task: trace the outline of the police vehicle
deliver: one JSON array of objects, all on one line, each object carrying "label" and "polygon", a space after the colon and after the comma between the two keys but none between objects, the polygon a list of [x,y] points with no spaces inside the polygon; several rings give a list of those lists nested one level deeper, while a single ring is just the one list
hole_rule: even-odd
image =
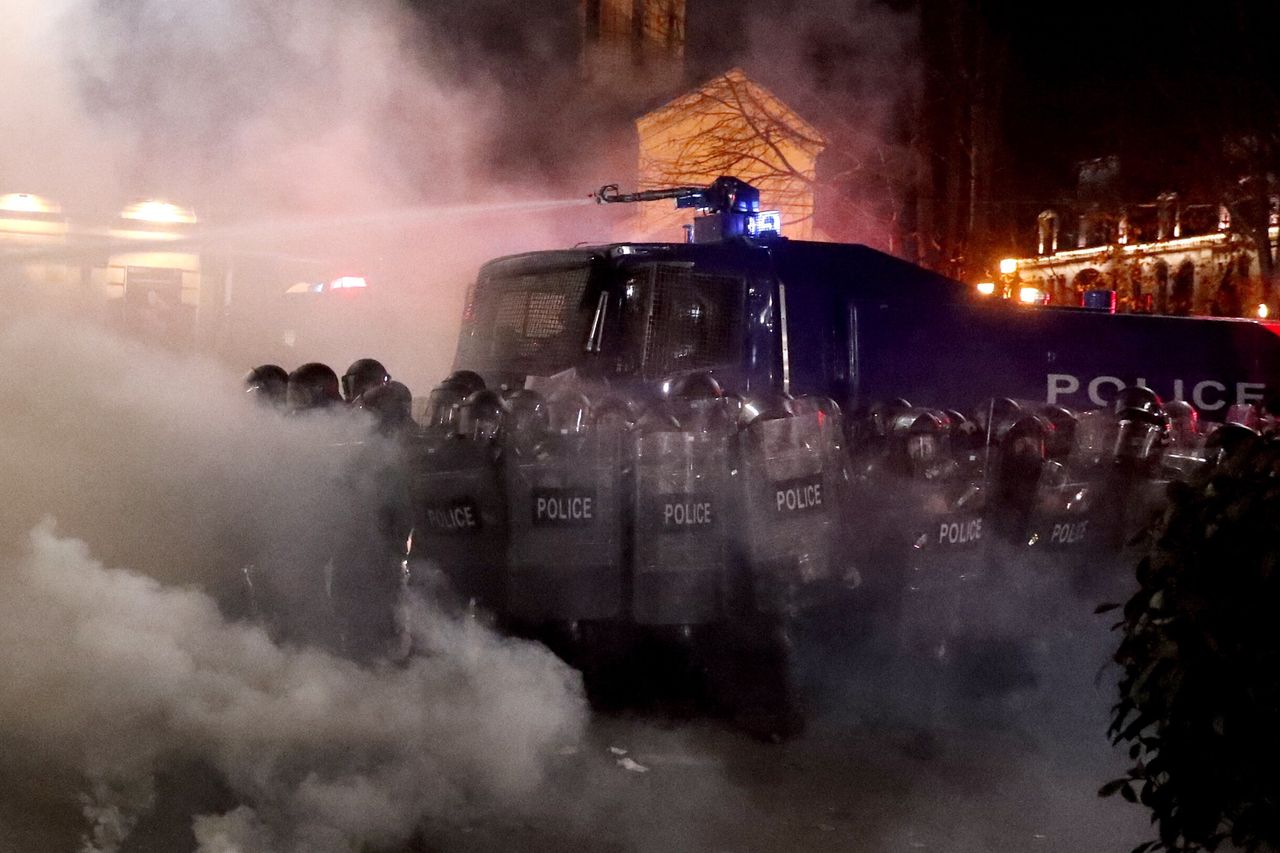
[{"label": "police vehicle", "polygon": [[679,205],[702,208],[685,243],[621,244],[525,254],[496,260],[483,267],[467,303],[455,364],[480,372],[493,384],[574,370],[615,383],[655,383],[690,370],[711,369],[725,387],[743,393],[766,390],[824,395],[852,412],[879,400],[904,397],[914,404],[966,408],[992,396],[1033,399],[1080,409],[1106,405],[1127,385],[1147,385],[1164,398],[1190,401],[1207,417],[1232,405],[1261,401],[1280,375],[1280,325],[1256,321],[1105,313],[1072,307],[1026,306],[985,298],[968,286],[864,246],[790,240],[762,228],[757,191],[733,179],[721,178],[708,188],[680,188],[623,195],[606,186],[596,195],[603,204],[674,197]]},{"label": "police vehicle", "polygon": [[[776,721],[789,713],[788,623],[798,610],[861,584],[859,565],[885,564],[874,531],[913,520],[895,585],[946,590],[954,578],[978,578],[990,507],[1032,501],[1046,456],[1034,424],[1013,425],[1028,410],[1014,403],[1002,428],[989,404],[984,437],[971,447],[958,431],[943,445],[928,436],[931,429],[953,431],[965,417],[940,410],[971,410],[994,398],[1020,398],[1070,410],[1106,407],[1126,388],[1142,386],[1212,413],[1265,400],[1280,373],[1280,340],[1274,327],[1254,321],[1111,314],[1076,308],[1028,307],[983,298],[967,286],[864,246],[787,240],[748,183],[724,176],[710,185],[624,194],[608,185],[595,194],[601,204],[669,199],[699,211],[683,243],[623,243],[503,257],[484,265],[467,299],[453,376],[432,395],[431,425],[414,474],[421,532],[410,555],[439,565],[465,590],[485,571],[491,592],[480,600],[517,631],[556,637],[557,649],[589,673],[609,670],[600,657],[643,640],[684,644],[698,665],[730,681],[738,708]],[[857,469],[868,448],[901,454],[904,484],[892,490],[904,510],[874,512],[888,492]],[[439,523],[441,495],[456,507],[494,507],[480,526]],[[1069,506],[1058,515],[1032,513],[1009,528],[1013,539],[1034,538],[1037,523],[1078,523]],[[1006,479],[1032,476],[1025,488],[990,489],[981,447],[993,447]],[[472,434],[467,402],[499,408],[492,420],[506,425]],[[1012,465],[1014,446],[1037,454],[1033,465]],[[860,436],[851,427],[855,417],[884,427]]]}]

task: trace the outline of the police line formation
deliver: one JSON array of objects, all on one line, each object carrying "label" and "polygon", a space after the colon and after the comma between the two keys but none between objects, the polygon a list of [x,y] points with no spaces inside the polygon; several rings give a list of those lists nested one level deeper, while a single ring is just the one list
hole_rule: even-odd
[{"label": "police line formation", "polygon": [[[528,389],[488,388],[474,371],[457,370],[431,392],[419,421],[412,418],[412,394],[374,359],[360,359],[342,376],[316,362],[291,372],[266,364],[245,377],[249,393],[291,416],[348,406],[370,412],[379,431],[396,439],[398,488],[384,491],[396,505],[377,512],[376,554],[356,548],[360,570],[329,591],[343,650],[359,658],[386,656],[396,640],[391,614],[404,583],[438,591],[443,576],[456,601],[514,634],[540,638],[585,673],[589,690],[608,684],[612,665],[649,640],[694,646],[703,666],[731,671],[739,696],[759,695],[764,706],[787,693],[788,626],[806,613],[838,604],[847,620],[870,619],[894,633],[913,623],[930,625],[927,638],[900,636],[901,642],[933,644],[958,625],[937,619],[960,587],[996,578],[1012,563],[1072,573],[1087,586],[1090,572],[1123,571],[1114,558],[1162,512],[1168,485],[1214,465],[1274,423],[1252,406],[1235,406],[1221,424],[1203,424],[1185,401],[1164,402],[1146,387],[1125,388],[1110,407],[1082,412],[1040,403],[993,398],[974,413],[923,408],[895,399],[848,419],[831,399],[773,394],[755,397],[726,393],[707,371],[676,376],[649,399],[635,399],[570,380],[544,395]],[[259,613],[287,635],[288,618]]]}]

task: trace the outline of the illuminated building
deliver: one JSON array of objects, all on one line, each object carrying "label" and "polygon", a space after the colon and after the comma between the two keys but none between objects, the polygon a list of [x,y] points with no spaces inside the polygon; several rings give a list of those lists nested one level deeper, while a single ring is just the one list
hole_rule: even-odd
[{"label": "illuminated building", "polygon": [[[774,94],[735,68],[641,116],[636,122],[639,146],[638,184],[641,189],[688,185],[707,185],[724,174],[746,181],[760,190],[763,207],[781,210],[782,234],[799,239],[813,238],[814,189],[817,158],[827,143],[823,135]],[[633,232],[642,239],[679,240],[681,225],[691,220],[687,211],[677,211],[665,205],[653,204],[640,207]]]},{"label": "illuminated building", "polygon": [[[1047,294],[1050,304],[1081,305],[1088,291],[1114,291],[1117,311],[1229,316],[1257,316],[1264,296],[1257,252],[1246,237],[1232,229],[1229,212],[1219,205],[1182,205],[1175,194],[1164,194],[1153,204],[1129,207],[1108,215],[1093,207],[1074,218],[1072,233],[1057,210],[1046,210],[1037,217],[1036,255],[999,261],[998,294],[1015,297],[1021,287],[1034,287]],[[1273,215],[1270,237],[1274,245],[1279,232]]]}]

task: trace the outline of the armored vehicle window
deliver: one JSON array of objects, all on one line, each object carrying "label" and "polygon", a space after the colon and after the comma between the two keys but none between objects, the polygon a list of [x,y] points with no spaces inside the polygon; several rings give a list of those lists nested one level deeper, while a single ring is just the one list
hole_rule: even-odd
[{"label": "armored vehicle window", "polygon": [[591,269],[584,266],[533,273],[486,277],[479,282],[475,294],[473,335],[460,346],[460,362],[486,369],[545,375],[574,366],[581,356],[587,318],[583,301]]},{"label": "armored vehicle window", "polygon": [[739,278],[699,273],[684,267],[660,265],[654,268],[653,301],[644,358],[644,372],[647,378],[659,378],[672,373],[724,365],[738,361],[743,336],[741,321],[744,286]]}]

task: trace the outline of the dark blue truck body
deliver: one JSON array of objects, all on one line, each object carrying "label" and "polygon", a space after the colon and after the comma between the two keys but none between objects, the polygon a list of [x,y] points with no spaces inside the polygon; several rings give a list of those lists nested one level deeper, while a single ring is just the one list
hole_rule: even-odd
[{"label": "dark blue truck body", "polygon": [[877,401],[903,397],[915,405],[966,409],[994,396],[1044,400],[1082,409],[1106,405],[1125,384],[1146,384],[1166,399],[1186,399],[1211,418],[1234,403],[1261,402],[1280,381],[1280,329],[1259,321],[1105,313],[1080,309],[1018,305],[979,295],[970,287],[864,246],[797,241],[740,239],[716,244],[625,244],[514,256],[490,262],[481,271],[464,320],[455,366],[477,369],[492,381],[510,381],[572,369],[620,388],[652,387],[685,371],[711,369],[728,389],[746,393],[767,389],[829,396],[853,412]]}]

